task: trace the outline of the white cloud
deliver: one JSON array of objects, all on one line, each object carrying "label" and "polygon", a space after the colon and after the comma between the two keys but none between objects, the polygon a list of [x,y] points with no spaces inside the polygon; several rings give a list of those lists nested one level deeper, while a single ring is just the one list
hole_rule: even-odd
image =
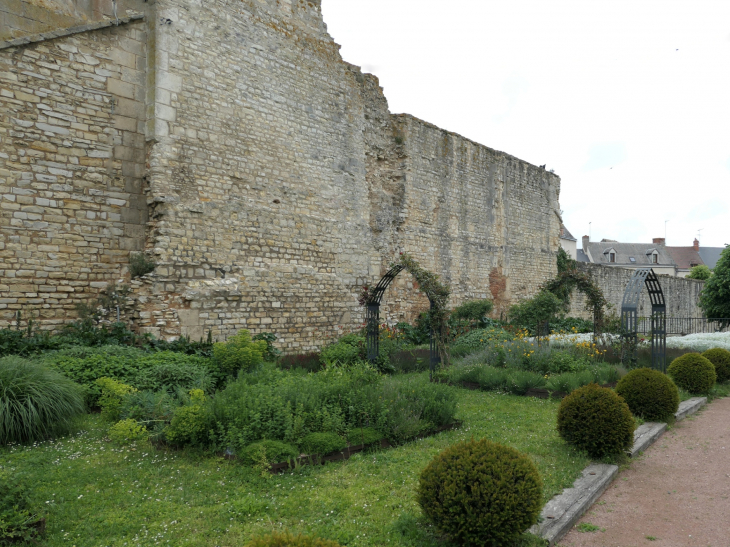
[{"label": "white cloud", "polygon": [[[730,3],[726,0],[685,1],[655,2],[576,1],[571,0],[490,2],[482,0],[453,0],[447,4],[434,0],[322,0],[325,20],[348,62],[375,67],[393,112],[405,112],[537,165],[546,164],[562,177],[561,201],[565,222],[574,235],[587,233],[589,220],[593,222],[593,236],[641,242],[663,235],[666,219],[669,245],[690,245],[700,227],[704,246],[722,246],[730,237],[730,159],[730,100],[730,49],[727,38]],[[690,210],[712,199],[726,208],[700,225],[687,218]]]}]

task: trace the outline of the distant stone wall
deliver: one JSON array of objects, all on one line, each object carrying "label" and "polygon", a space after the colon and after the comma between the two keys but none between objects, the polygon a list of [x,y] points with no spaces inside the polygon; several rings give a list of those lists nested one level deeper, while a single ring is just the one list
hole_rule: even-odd
[{"label": "distant stone wall", "polygon": [[57,326],[73,318],[75,305],[94,297],[109,282],[125,278],[130,251],[144,249],[144,227],[147,220],[147,206],[143,191],[145,155],[144,121],[146,53],[146,25],[141,22],[0,50],[0,280],[0,324],[12,323],[16,311],[35,312],[45,327]]},{"label": "distant stone wall", "polygon": [[[399,252],[408,252],[452,287],[451,306],[472,298],[492,298],[497,315],[538,290],[539,284],[554,275],[559,232],[558,176],[407,115],[392,115],[377,79],[344,62],[325,26],[318,1],[288,0],[160,0],[147,6],[146,21],[0,49],[4,99],[0,130],[12,138],[3,140],[0,172],[5,178],[0,222],[2,270],[27,280],[3,291],[6,324],[17,307],[30,306],[40,309],[48,327],[73,316],[73,303],[92,297],[106,282],[122,278],[133,287],[129,317],[136,328],[168,339],[183,334],[199,339],[208,330],[221,339],[243,328],[277,333],[281,348],[290,352],[315,348],[344,331],[361,327],[364,314],[356,299],[363,285],[377,283]],[[390,322],[414,319],[429,303],[404,272],[385,294],[382,319]],[[143,250],[158,264],[154,272],[141,279],[129,280],[127,265],[130,250]],[[62,302],[46,291],[68,293]]]},{"label": "distant stone wall", "polygon": [[[703,317],[703,313],[698,305],[700,293],[704,285],[703,281],[660,275],[658,277],[666,302],[666,312],[668,317]],[[610,311],[620,315],[621,305],[626,287],[633,274],[633,270],[614,267],[606,267],[594,264],[586,264],[580,263],[579,267],[587,269],[603,292],[607,300],[612,306]],[[586,300],[584,295],[578,291],[574,291],[571,298],[570,316],[592,319],[591,313],[585,310]],[[651,303],[644,288],[641,295],[638,313],[642,316],[651,316]]]}]

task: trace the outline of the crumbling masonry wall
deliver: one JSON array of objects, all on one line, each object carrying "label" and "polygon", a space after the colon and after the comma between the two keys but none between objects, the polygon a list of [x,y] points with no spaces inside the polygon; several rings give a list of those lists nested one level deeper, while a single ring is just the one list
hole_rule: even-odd
[{"label": "crumbling masonry wall", "polygon": [[[362,285],[376,283],[399,252],[408,252],[452,285],[452,305],[471,298],[494,298],[497,315],[517,300],[535,294],[540,283],[554,275],[559,231],[558,176],[407,115],[392,115],[376,78],[343,61],[322,20],[319,3],[294,0],[158,0],[146,15],[146,72],[135,81],[137,134],[144,134],[146,163],[128,176],[146,184],[128,188],[129,197],[145,195],[147,216],[129,224],[145,227],[143,237],[133,241],[158,263],[154,273],[131,282],[134,290],[130,317],[136,327],[166,338],[186,334],[198,339],[208,330],[221,339],[241,328],[277,333],[282,349],[293,351],[314,348],[343,331],[360,327],[364,315],[356,300]],[[383,317],[388,320],[411,320],[429,305],[404,272],[384,296]],[[119,252],[107,274],[125,278],[127,253]],[[93,190],[109,192],[114,178],[108,174]],[[28,176],[29,167],[13,163],[12,176]],[[50,251],[37,248],[39,267],[51,259]],[[75,227],[66,223],[58,233],[74,233]],[[20,55],[0,49],[0,59]],[[27,91],[34,94],[43,84],[36,81]],[[107,34],[131,32],[119,27]],[[129,161],[113,155],[106,161]],[[33,305],[48,306],[43,297]],[[90,226],[105,225],[89,218]],[[88,284],[78,291],[95,291]],[[14,127],[8,116],[4,127]]]}]

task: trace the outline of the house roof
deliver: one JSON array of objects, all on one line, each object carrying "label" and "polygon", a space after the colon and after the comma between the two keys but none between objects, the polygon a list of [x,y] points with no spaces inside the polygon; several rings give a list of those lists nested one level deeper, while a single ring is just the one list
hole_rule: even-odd
[{"label": "house roof", "polygon": [[581,262],[590,263],[590,259],[589,258],[583,250],[579,248],[579,249],[576,250],[576,258],[577,262]]},{"label": "house roof", "polygon": [[565,226],[561,224],[560,238],[563,239],[573,241],[577,241],[577,240],[568,230]]},{"label": "house roof", "polygon": [[[609,264],[617,266],[637,267],[644,266],[652,266],[651,255],[655,250],[658,256],[657,265],[674,266],[675,263],[664,246],[651,243],[624,243],[609,241],[604,241],[600,242],[588,242],[588,250],[595,264]],[[609,260],[609,253],[612,249],[616,254],[615,262],[611,263]]]},{"label": "house roof", "polygon": [[700,265],[704,264],[700,253],[693,247],[664,247],[680,269],[689,269],[695,265]]},{"label": "house roof", "polygon": [[699,254],[702,259],[704,264],[707,265],[710,269],[714,269],[720,257],[720,255],[724,249],[724,247],[700,247]]}]

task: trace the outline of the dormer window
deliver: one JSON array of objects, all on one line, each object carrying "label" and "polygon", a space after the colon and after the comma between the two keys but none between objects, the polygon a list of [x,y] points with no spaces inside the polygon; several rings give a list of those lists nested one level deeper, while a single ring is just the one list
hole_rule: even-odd
[{"label": "dormer window", "polygon": [[650,249],[650,250],[646,252],[646,254],[648,258],[650,263],[654,264],[658,264],[658,251],[655,249]]},{"label": "dormer window", "polygon": [[657,264],[658,262],[658,255],[656,254],[652,254],[651,257],[651,261],[653,264]]},{"label": "dormer window", "polygon": [[616,254],[613,252],[609,252],[608,256],[609,258],[609,262],[614,263],[615,263],[616,259]]},{"label": "dormer window", "polygon": [[636,261],[637,260],[633,257],[629,257],[629,259],[631,263],[635,263]]},{"label": "dormer window", "polygon": [[617,254],[614,248],[610,248],[606,250],[602,253],[606,256],[607,261],[610,263],[615,263],[616,261]]}]

